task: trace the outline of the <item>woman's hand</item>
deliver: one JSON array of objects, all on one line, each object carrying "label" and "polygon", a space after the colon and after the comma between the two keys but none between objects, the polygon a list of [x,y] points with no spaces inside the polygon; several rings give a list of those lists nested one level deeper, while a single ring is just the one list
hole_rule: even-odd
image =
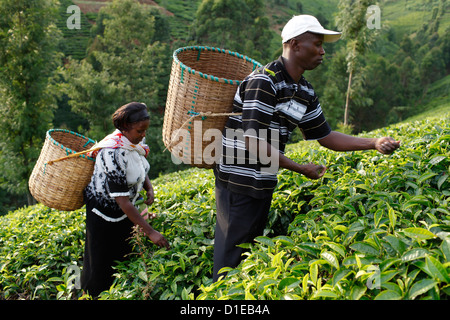
[{"label": "woman's hand", "polygon": [[153,229],[147,234],[147,235],[152,242],[161,247],[168,249],[170,248],[170,246],[168,242],[161,233]]},{"label": "woman's hand", "polygon": [[166,249],[170,248],[168,241],[157,231],[150,226],[150,225],[144,218],[134,205],[132,204],[127,196],[121,196],[114,198],[121,209],[134,224],[142,228],[143,232],[149,237],[151,241],[161,247],[165,247]]},{"label": "woman's hand", "polygon": [[150,190],[147,190],[146,195],[147,197],[145,201],[144,202],[145,204],[150,205],[154,202],[154,193],[153,188],[150,188]]},{"label": "woman's hand", "polygon": [[153,187],[148,177],[149,176],[146,176],[144,184],[144,188],[146,191],[146,195],[147,199],[144,202],[145,204],[150,205],[154,202],[154,192]]}]

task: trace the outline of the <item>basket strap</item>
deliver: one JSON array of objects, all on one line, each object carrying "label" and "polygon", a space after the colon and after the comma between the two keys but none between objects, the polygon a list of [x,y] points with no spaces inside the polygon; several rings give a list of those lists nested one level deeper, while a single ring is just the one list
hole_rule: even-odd
[{"label": "basket strap", "polygon": [[206,119],[206,117],[230,116],[238,116],[243,114],[241,113],[222,113],[202,112],[196,113],[191,113],[189,114],[194,114],[184,122],[181,127],[177,129],[176,133],[169,144],[163,151],[164,153],[167,149],[171,148],[176,141],[176,138],[178,138],[179,132],[191,121],[198,117],[202,117],[202,120]]},{"label": "basket strap", "polygon": [[95,151],[100,149],[102,148],[92,148],[94,149],[90,149],[82,151],[77,153],[71,154],[67,156],[58,159],[52,160],[51,160],[45,163],[46,164],[52,165],[55,162],[57,162],[65,160],[76,157],[80,156],[89,152]]}]

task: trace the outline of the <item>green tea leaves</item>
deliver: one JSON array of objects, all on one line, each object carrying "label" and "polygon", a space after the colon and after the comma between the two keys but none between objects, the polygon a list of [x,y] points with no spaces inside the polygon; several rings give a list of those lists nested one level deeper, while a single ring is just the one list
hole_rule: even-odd
[{"label": "green tea leaves", "polygon": [[409,228],[407,228],[403,230],[404,234],[419,241],[422,240],[432,239],[436,237],[433,233],[423,228],[413,227]]}]

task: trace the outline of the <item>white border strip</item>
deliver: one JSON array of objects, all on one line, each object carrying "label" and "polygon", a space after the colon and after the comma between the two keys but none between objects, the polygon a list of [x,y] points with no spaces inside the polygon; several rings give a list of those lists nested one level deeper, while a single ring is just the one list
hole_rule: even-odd
[{"label": "white border strip", "polygon": [[109,222],[119,222],[123,220],[128,216],[125,214],[122,216],[118,218],[112,218],[105,215],[98,210],[99,209],[93,208],[92,211],[93,212],[105,220]]}]

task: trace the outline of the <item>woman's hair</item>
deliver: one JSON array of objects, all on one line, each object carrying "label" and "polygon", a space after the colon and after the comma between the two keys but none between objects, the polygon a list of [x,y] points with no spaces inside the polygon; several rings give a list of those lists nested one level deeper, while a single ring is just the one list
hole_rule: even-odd
[{"label": "woman's hair", "polygon": [[112,117],[113,123],[116,128],[122,131],[128,129],[130,126],[130,124],[142,121],[149,119],[149,116],[146,105],[144,103],[132,102],[122,106],[116,110]]}]

